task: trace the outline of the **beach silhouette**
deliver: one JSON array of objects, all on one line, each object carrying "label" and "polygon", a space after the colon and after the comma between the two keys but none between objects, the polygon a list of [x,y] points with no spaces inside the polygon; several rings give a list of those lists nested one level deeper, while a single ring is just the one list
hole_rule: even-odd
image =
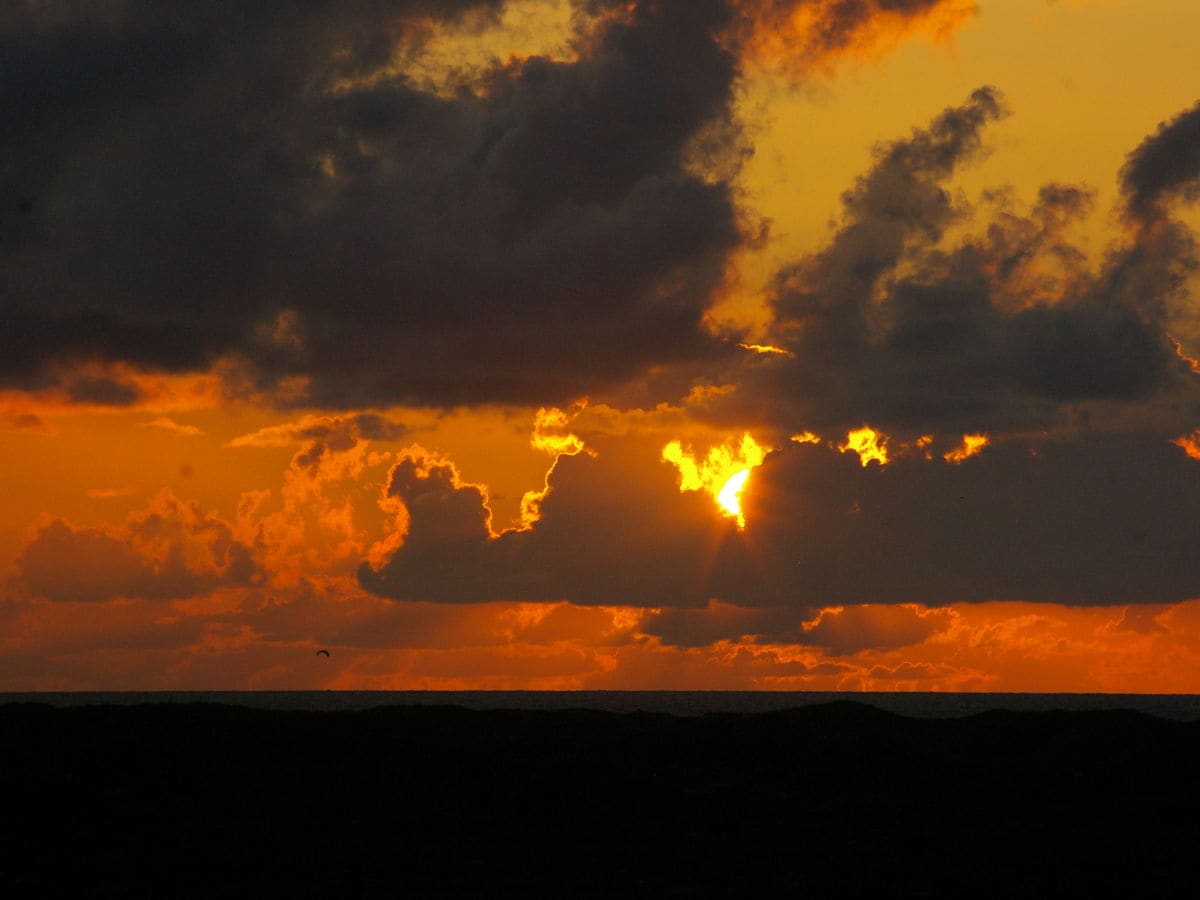
[{"label": "beach silhouette", "polygon": [[[1103,890],[1172,897],[1193,880],[1200,726],[1122,710],[1022,712],[992,711],[954,719],[915,719],[850,701],[753,714],[719,713],[684,717],[645,712],[474,710],[446,706],[386,707],[340,712],[286,711],[194,703],[53,707],[26,703],[0,706],[3,789],[10,805],[28,818],[8,842],[0,881],[13,898],[82,890],[93,896],[232,897],[554,896],[559,897],[761,897],[835,892],[838,896],[973,897],[1012,892],[1043,896]],[[53,819],[53,831],[31,825],[38,817]]]}]

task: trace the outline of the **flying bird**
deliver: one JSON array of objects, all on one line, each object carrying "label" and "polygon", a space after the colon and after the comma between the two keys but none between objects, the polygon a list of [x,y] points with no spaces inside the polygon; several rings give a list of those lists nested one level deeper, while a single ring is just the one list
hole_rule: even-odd
[{"label": "flying bird", "polygon": [[325,649],[319,649],[315,654],[319,656],[323,655],[326,657],[330,657],[331,655],[329,651]]}]

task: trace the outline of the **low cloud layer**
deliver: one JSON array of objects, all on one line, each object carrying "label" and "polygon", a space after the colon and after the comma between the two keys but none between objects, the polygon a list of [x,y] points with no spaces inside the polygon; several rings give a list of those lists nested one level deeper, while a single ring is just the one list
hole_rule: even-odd
[{"label": "low cloud layer", "polygon": [[[549,476],[540,519],[528,530],[489,535],[484,498],[474,486],[459,484],[451,467],[406,459],[393,468],[387,491],[410,511],[404,544],[381,566],[360,568],[363,587],[397,599],[454,602],[524,599],[667,607],[706,607],[713,600],[740,607],[775,607],[808,613],[839,604],[902,603],[937,605],[966,601],[1021,600],[1070,604],[1163,603],[1200,596],[1200,559],[1194,552],[1191,523],[1200,500],[1200,467],[1178,445],[1142,437],[1100,436],[1053,442],[1014,441],[988,447],[958,464],[913,453],[880,466],[822,443],[791,444],[755,469],[741,500],[747,526],[741,532],[704,491],[680,493],[674,467],[625,448],[600,446],[599,454],[561,457]],[[789,613],[781,622],[751,617],[737,634],[773,632],[797,624]]]},{"label": "low cloud layer", "polygon": [[202,596],[220,587],[260,584],[264,577],[252,547],[235,539],[232,525],[164,491],[144,510],[131,515],[125,526],[118,528],[75,527],[57,518],[41,529],[24,548],[16,563],[21,585],[35,596],[62,602],[99,602],[117,599],[170,600]]}]

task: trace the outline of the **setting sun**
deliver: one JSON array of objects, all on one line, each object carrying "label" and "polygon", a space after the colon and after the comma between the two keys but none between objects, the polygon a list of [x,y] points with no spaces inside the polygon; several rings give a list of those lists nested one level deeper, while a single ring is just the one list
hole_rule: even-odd
[{"label": "setting sun", "polygon": [[736,518],[739,529],[745,528],[745,521],[740,504],[740,495],[750,475],[750,469],[745,469],[736,473],[729,478],[717,495],[717,502],[725,512]]},{"label": "setting sun", "polygon": [[685,451],[680,441],[672,441],[662,450],[662,458],[674,464],[680,471],[680,492],[704,489],[711,493],[723,514],[736,518],[739,530],[745,527],[745,520],[740,507],[740,496],[752,469],[760,465],[771,448],[760,445],[746,432],[736,446],[724,445],[711,448],[699,463],[690,449]]}]

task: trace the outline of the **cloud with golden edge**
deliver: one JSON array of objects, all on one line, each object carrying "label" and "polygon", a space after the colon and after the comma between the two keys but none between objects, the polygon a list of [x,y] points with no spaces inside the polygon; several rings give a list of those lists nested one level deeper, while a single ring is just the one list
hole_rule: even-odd
[{"label": "cloud with golden edge", "polygon": [[662,458],[676,466],[680,475],[680,492],[705,490],[712,494],[723,514],[735,518],[740,529],[744,529],[746,524],[740,503],[740,496],[753,469],[761,465],[770,449],[757,443],[749,433],[745,433],[736,445],[725,444],[710,448],[706,456],[698,462],[691,448],[685,449],[679,440],[672,441],[663,448]]},{"label": "cloud with golden edge", "polygon": [[849,432],[844,443],[838,445],[837,449],[843,452],[854,452],[858,454],[862,466],[866,467],[870,462],[875,462],[882,466],[889,462],[888,449],[888,437],[865,425]]},{"label": "cloud with golden edge", "polygon": [[1177,357],[1187,364],[1192,373],[1196,374],[1200,374],[1200,360],[1187,354],[1184,349],[1180,341],[1168,335],[1168,339],[1173,346]]},{"label": "cloud with golden edge", "polygon": [[963,434],[962,443],[944,454],[943,458],[947,463],[958,464],[982,451],[991,441],[986,434],[981,433],[977,434]]},{"label": "cloud with golden edge", "polygon": [[537,410],[530,438],[530,444],[534,449],[557,456],[562,453],[573,455],[586,450],[583,440],[567,430],[571,421],[587,404],[581,403],[568,412],[556,407],[542,407]]},{"label": "cloud with golden edge", "polygon": [[1180,436],[1172,440],[1172,443],[1183,449],[1190,458],[1200,461],[1200,428],[1188,434]]},{"label": "cloud with golden edge", "polygon": [[266,427],[233,438],[225,445],[232,448],[251,447],[285,447],[317,440],[325,442],[334,447],[348,447],[360,441],[371,440],[393,441],[405,436],[409,430],[407,426],[384,415],[372,412],[359,412],[342,415],[306,415],[294,421]]},{"label": "cloud with golden edge", "polygon": [[772,345],[768,345],[752,343],[739,343],[739,347],[751,352],[762,355],[775,355],[794,356],[792,352],[786,349]]},{"label": "cloud with golden edge", "polygon": [[808,76],[815,72],[829,74],[843,59],[877,60],[895,50],[901,41],[913,34],[920,34],[934,42],[943,42],[978,12],[975,0],[915,0],[901,4],[877,0],[848,3],[837,0],[814,0],[810,2],[788,2],[784,0],[734,0],[733,5],[739,16],[732,30],[740,44],[743,59],[759,69],[796,78]]},{"label": "cloud with golden edge", "polygon": [[573,456],[583,452],[594,455],[581,438],[567,430],[572,420],[586,408],[586,401],[582,401],[568,411],[555,407],[541,407],[537,411],[529,442],[533,448],[554,456],[554,461],[545,476],[541,490],[529,490],[522,495],[517,530],[525,531],[531,528],[541,519],[541,508],[549,490],[550,478],[560,456]]}]

